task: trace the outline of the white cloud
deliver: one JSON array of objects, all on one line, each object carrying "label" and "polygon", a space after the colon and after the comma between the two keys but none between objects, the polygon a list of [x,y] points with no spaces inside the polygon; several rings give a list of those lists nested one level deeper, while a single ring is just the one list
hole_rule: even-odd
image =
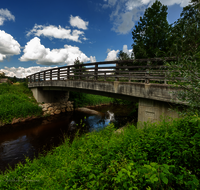
[{"label": "white cloud", "polygon": [[49,48],[45,48],[45,46],[40,43],[40,39],[38,37],[34,37],[33,39],[28,42],[23,51],[24,53],[25,54],[21,56],[19,60],[22,61],[36,61],[37,64],[46,65],[63,65],[65,64],[70,65],[74,64],[75,59],[77,59],[77,58],[82,62],[84,62],[93,61],[95,57],[87,57],[84,53],[80,51],[79,47],[68,45],[64,45],[64,48],[50,50]]},{"label": "white cloud", "polygon": [[[109,1],[104,1],[103,8],[112,8],[112,12],[110,16],[110,20],[113,21],[113,26],[112,30],[116,32],[121,34],[125,34],[129,32],[134,26],[135,25],[135,21],[138,21],[139,17],[143,16],[144,12],[147,7],[152,5],[155,1],[156,0],[107,0]],[[170,6],[175,4],[179,4],[181,8],[182,7],[186,6],[189,4],[190,0],[160,0],[161,3],[165,5]]]},{"label": "white cloud", "polygon": [[96,57],[94,56],[90,56],[90,62],[96,62]]},{"label": "white cloud", "polygon": [[14,15],[12,15],[10,11],[7,9],[0,9],[0,25],[3,25],[5,23],[3,22],[7,20],[11,20],[15,21],[15,19]]},{"label": "white cloud", "polygon": [[3,61],[6,57],[7,56],[0,53],[0,61]]},{"label": "white cloud", "polygon": [[0,30],[0,61],[4,61],[2,60],[8,56],[15,55],[16,55],[20,54],[21,50],[20,49],[20,44],[9,34],[2,30]]},{"label": "white cloud", "polygon": [[[113,50],[107,49],[107,54],[108,52],[107,59],[106,57],[105,61],[112,61],[117,60],[117,54],[121,51],[119,50]],[[128,50],[128,49],[127,45],[123,45],[123,51],[122,49],[123,52],[128,54],[129,56],[130,57],[131,57],[132,51],[132,49]]]},{"label": "white cloud", "polygon": [[56,67],[44,67],[36,66],[34,67],[25,68],[23,67],[17,67],[19,68],[12,67],[8,68],[10,67],[4,67],[4,69],[0,69],[0,71],[4,72],[6,76],[14,77],[15,75],[18,78],[24,78],[29,75],[33,74],[37,72],[41,72],[40,71],[51,69]]},{"label": "white cloud", "polygon": [[90,22],[87,22],[83,20],[78,16],[74,17],[71,15],[70,17],[70,21],[69,21],[71,26],[74,27],[76,27],[80,29],[86,30],[89,23]]},{"label": "white cloud", "polygon": [[116,50],[111,50],[113,51],[109,51],[106,59],[104,60],[107,61],[112,61],[117,59],[117,55],[119,52],[119,50],[114,51]]},{"label": "white cloud", "polygon": [[66,39],[71,40],[77,42],[81,42],[79,38],[81,37],[85,39],[83,40],[87,39],[84,36],[84,32],[79,30],[72,30],[68,28],[66,29],[61,27],[60,25],[57,27],[53,25],[46,26],[42,25],[39,25],[35,24],[35,25],[31,31],[27,32],[27,36],[34,35],[40,37],[38,36],[43,36],[51,38]]}]

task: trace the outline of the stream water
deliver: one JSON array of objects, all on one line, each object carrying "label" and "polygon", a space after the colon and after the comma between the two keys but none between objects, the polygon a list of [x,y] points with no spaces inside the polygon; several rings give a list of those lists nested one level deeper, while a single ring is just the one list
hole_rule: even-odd
[{"label": "stream water", "polygon": [[[39,154],[44,154],[53,148],[62,144],[65,137],[69,137],[72,142],[73,138],[79,128],[80,133],[86,133],[107,126],[110,122],[114,122],[120,126],[121,126],[127,122],[137,118],[136,114],[127,117],[134,107],[130,107],[122,105],[110,105],[108,106],[104,106],[89,108],[95,110],[100,114],[90,114],[83,112],[78,111],[62,113],[58,115],[50,116],[45,118],[41,118],[30,121],[25,122],[12,125],[8,125],[0,128],[0,171],[4,172],[9,165],[12,168],[14,168],[18,162],[25,163],[25,157],[29,157],[31,160],[35,157],[38,157]],[[86,127],[81,127],[84,125]]]}]

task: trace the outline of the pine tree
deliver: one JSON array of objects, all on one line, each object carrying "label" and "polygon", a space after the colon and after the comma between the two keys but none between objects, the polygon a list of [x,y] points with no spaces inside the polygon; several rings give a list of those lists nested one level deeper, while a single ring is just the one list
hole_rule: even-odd
[{"label": "pine tree", "polygon": [[136,59],[147,58],[162,57],[167,50],[168,45],[168,41],[170,30],[170,25],[168,24],[167,17],[167,6],[162,5],[158,0],[156,0],[152,6],[147,9],[146,10],[143,17],[144,18],[140,17],[140,22],[135,27],[135,28],[132,33],[132,37],[134,42],[132,45],[134,54]]}]

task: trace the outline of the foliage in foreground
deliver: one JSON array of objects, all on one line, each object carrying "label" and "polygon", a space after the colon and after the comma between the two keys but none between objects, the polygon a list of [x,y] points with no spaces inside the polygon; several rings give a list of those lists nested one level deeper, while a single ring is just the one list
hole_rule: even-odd
[{"label": "foliage in foreground", "polygon": [[174,120],[170,123],[164,121],[158,124],[145,124],[143,129],[136,129],[133,125],[125,129],[123,134],[114,133],[114,129],[113,124],[98,132],[94,132],[75,139],[71,145],[67,139],[64,144],[56,148],[44,157],[41,156],[31,162],[27,160],[27,165],[20,165],[13,171],[7,171],[4,175],[0,175],[0,189],[121,189],[119,190],[136,189],[140,190],[145,189],[169,189],[180,190],[178,189],[192,190],[199,189],[200,167],[199,168],[200,146],[200,119],[196,117],[184,117],[186,118]]},{"label": "foliage in foreground", "polygon": [[40,115],[42,112],[41,108],[37,105],[35,100],[33,97],[32,93],[28,88],[25,82],[18,85],[10,85],[7,83],[3,83],[1,84],[0,85],[0,119],[3,123],[7,123],[11,122],[13,118],[17,118],[30,116],[35,115]]}]

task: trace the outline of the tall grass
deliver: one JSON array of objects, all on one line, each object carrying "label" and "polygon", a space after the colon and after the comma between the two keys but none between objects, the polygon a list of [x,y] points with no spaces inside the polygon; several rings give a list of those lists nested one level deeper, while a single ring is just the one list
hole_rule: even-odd
[{"label": "tall grass", "polygon": [[0,120],[4,123],[9,123],[11,122],[13,118],[17,118],[30,116],[35,115],[41,115],[42,111],[40,107],[39,108],[33,96],[31,91],[30,91],[25,83],[22,83],[18,85],[10,85],[6,83],[2,83],[4,84],[0,84]]},{"label": "tall grass", "polygon": [[114,128],[112,124],[98,132],[94,132],[78,137],[70,144],[68,139],[65,140],[64,144],[56,148],[52,151],[48,153],[45,157],[41,156],[31,162],[27,158],[27,164],[23,165],[19,164],[14,171],[8,170],[4,175],[0,175],[0,189],[85,189],[114,189],[125,190],[129,189],[148,190],[157,190],[161,189],[168,190],[196,190],[200,188],[200,167],[199,163],[200,151],[200,123],[199,118],[195,117],[191,118],[190,117],[174,120],[170,123],[164,121],[158,124],[145,124],[143,129],[137,129],[132,125],[125,129],[122,134],[114,133]]}]

